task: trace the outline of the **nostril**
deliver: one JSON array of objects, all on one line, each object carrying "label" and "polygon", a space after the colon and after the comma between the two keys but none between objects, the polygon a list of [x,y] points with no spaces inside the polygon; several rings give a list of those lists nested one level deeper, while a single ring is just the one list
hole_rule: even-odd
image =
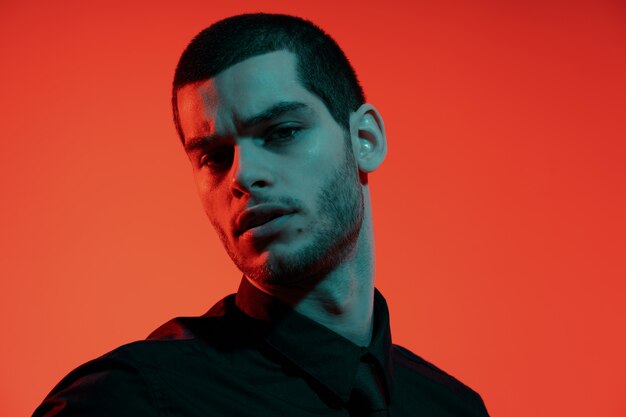
[{"label": "nostril", "polygon": [[244,193],[240,189],[236,188],[233,188],[232,191],[233,196],[238,199],[242,197],[243,197]]}]

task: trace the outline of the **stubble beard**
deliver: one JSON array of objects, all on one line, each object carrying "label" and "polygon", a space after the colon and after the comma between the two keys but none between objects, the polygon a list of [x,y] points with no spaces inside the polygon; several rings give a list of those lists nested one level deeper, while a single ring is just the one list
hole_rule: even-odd
[{"label": "stubble beard", "polygon": [[356,165],[348,137],[345,137],[345,161],[334,172],[322,189],[318,197],[316,206],[321,219],[312,242],[296,252],[278,256],[270,253],[267,261],[260,265],[251,265],[229,245],[226,234],[214,222],[214,227],[228,254],[237,267],[250,279],[262,286],[287,286],[311,279],[320,278],[335,268],[354,251],[363,222],[364,212],[364,198]]}]

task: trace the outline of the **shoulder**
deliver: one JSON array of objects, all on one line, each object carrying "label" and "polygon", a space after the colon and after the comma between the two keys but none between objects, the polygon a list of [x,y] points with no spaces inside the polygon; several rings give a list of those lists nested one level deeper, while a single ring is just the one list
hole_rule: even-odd
[{"label": "shoulder", "polygon": [[[162,373],[183,371],[184,366],[191,366],[198,362],[198,358],[207,358],[207,340],[224,340],[219,329],[224,327],[224,317],[219,315],[173,319],[161,326],[151,334],[147,340],[138,341],[123,345],[97,358],[84,363],[72,371],[55,386],[35,412],[33,417],[44,416],[104,416],[159,415],[158,410],[162,408]],[[198,335],[199,328],[204,330]]]},{"label": "shoulder", "polygon": [[158,387],[154,383],[152,372],[160,363],[171,361],[177,356],[188,354],[194,350],[191,343],[152,341],[139,341],[122,346],[106,354],[85,363],[73,370],[55,386],[32,416],[107,416],[158,415],[159,403]]},{"label": "shoulder", "polygon": [[397,345],[392,345],[392,359],[394,367],[394,378],[397,382],[395,389],[403,391],[406,395],[417,396],[423,395],[436,404],[432,406],[437,406],[436,402],[468,412],[473,412],[469,415],[488,416],[483,400],[479,394],[457,379],[436,366],[405,348]]},{"label": "shoulder", "polygon": [[454,377],[450,375],[441,369],[405,348],[398,345],[393,345],[393,356],[394,364],[408,374],[412,374],[416,377],[427,379],[435,383],[443,385],[447,387],[452,391],[463,396],[477,396],[477,393]]}]

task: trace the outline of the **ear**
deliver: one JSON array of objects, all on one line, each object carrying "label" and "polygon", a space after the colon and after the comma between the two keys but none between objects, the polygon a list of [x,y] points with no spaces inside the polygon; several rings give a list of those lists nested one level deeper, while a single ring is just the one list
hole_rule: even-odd
[{"label": "ear", "polygon": [[369,103],[365,103],[350,115],[350,131],[353,150],[360,171],[366,174],[375,171],[385,158],[387,151],[387,145],[383,119],[375,107]]}]

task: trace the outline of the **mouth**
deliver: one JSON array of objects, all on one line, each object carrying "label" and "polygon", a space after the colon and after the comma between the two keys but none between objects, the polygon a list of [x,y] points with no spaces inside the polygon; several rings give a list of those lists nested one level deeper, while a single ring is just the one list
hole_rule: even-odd
[{"label": "mouth", "polygon": [[294,213],[294,210],[286,207],[272,204],[261,204],[245,210],[237,217],[236,221],[235,234],[237,238],[243,235],[267,235],[278,231],[278,227],[282,223],[281,219]]}]

